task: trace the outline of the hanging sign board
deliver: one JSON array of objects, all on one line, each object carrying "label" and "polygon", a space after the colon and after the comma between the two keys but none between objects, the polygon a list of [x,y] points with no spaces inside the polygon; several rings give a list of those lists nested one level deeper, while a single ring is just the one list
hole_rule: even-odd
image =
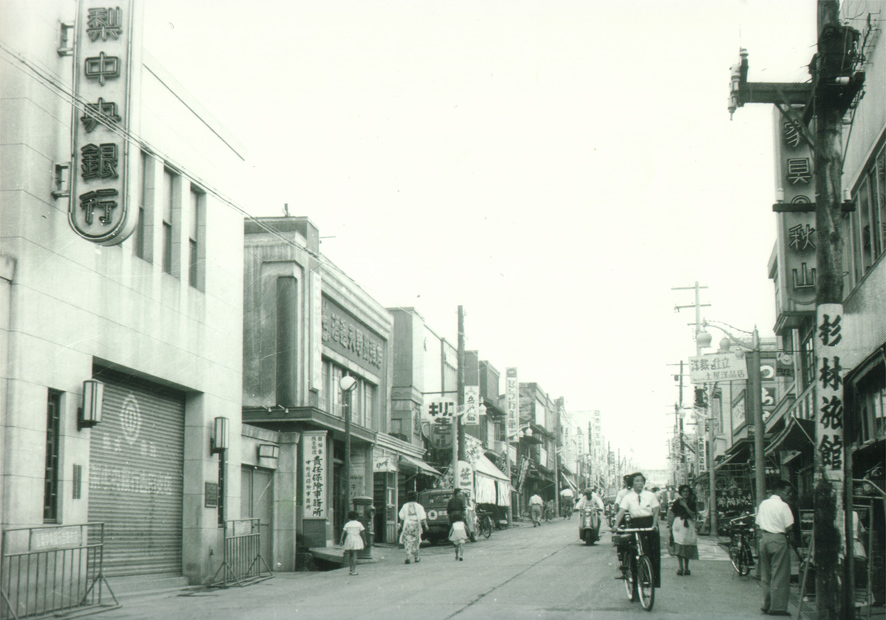
[{"label": "hanging sign board", "polygon": [[464,424],[469,425],[479,425],[480,421],[480,414],[479,403],[480,399],[479,392],[479,386],[464,386],[464,398],[465,402],[464,409],[465,415]]},{"label": "hanging sign board", "polygon": [[745,356],[743,352],[723,353],[689,357],[691,381],[694,384],[714,383],[721,381],[748,380],[747,366],[745,362]]}]

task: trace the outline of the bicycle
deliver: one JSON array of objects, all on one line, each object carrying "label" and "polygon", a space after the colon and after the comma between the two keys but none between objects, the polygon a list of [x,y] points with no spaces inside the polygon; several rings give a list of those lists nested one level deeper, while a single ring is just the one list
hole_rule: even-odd
[{"label": "bicycle", "polygon": [[731,563],[735,571],[742,577],[747,576],[755,563],[752,545],[749,541],[753,539],[754,533],[753,525],[748,521],[756,515],[746,514],[730,520],[729,523],[730,543],[729,552]]},{"label": "bicycle", "polygon": [[545,522],[549,522],[553,520],[554,516],[554,502],[551,500],[545,505],[543,517]]},{"label": "bicycle", "polygon": [[650,526],[649,528],[627,528],[616,530],[619,536],[626,534],[630,536],[626,542],[628,548],[621,556],[622,560],[621,567],[628,599],[633,602],[638,599],[645,610],[651,611],[654,603],[655,591],[655,575],[652,562],[645,549],[641,533],[657,531]]},{"label": "bicycle", "polygon": [[487,539],[491,536],[494,525],[491,515],[487,512],[482,510],[477,510],[479,532],[483,537]]}]

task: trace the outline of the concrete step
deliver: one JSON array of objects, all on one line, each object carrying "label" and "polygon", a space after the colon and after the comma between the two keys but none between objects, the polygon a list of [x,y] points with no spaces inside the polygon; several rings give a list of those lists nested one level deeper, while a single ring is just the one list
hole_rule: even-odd
[{"label": "concrete step", "polygon": [[178,574],[150,574],[134,576],[109,578],[107,580],[115,596],[119,600],[130,598],[168,593],[190,592],[196,589],[189,585],[186,578]]}]

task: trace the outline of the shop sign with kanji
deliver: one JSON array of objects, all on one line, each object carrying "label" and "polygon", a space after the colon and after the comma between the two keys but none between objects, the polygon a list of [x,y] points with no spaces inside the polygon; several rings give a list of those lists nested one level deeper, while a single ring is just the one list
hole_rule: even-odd
[{"label": "shop sign with kanji", "polygon": [[816,361],[816,394],[815,398],[816,440],[820,462],[823,470],[829,479],[843,480],[843,436],[844,392],[843,388],[844,368],[841,360],[845,359],[842,333],[843,309],[842,304],[819,304],[816,309],[816,330],[814,344],[814,357]]},{"label": "shop sign with kanji", "polygon": [[748,376],[744,352],[730,352],[690,357],[690,375],[692,384],[699,384],[738,380],[747,380]]},{"label": "shop sign with kanji", "polygon": [[519,427],[519,388],[517,368],[512,367],[506,369],[506,406],[507,426],[509,435],[514,435],[517,431]]},{"label": "shop sign with kanji", "polygon": [[326,432],[311,432],[302,434],[302,453],[301,457],[303,466],[302,478],[303,490],[303,518],[326,518],[327,514],[326,494],[327,490],[327,471]]},{"label": "shop sign with kanji", "polygon": [[72,143],[71,194],[68,217],[72,229],[83,238],[102,245],[117,245],[131,235],[137,219],[129,213],[128,167],[130,115],[131,45],[133,25],[133,2],[111,5],[94,0],[79,0],[74,61],[74,108],[72,120]]}]

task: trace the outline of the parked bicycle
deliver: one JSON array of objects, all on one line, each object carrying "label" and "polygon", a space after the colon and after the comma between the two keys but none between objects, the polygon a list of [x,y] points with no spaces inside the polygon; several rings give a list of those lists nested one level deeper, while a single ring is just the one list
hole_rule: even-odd
[{"label": "parked bicycle", "polygon": [[479,532],[486,539],[490,538],[494,525],[491,513],[478,508],[477,512]]},{"label": "parked bicycle", "polygon": [[643,608],[649,612],[652,608],[654,603],[655,589],[655,575],[652,562],[646,551],[642,535],[643,533],[656,531],[656,528],[624,528],[616,531],[616,535],[628,538],[621,541],[627,547],[622,555],[620,568],[623,574],[625,586],[628,597],[631,602],[639,600]]},{"label": "parked bicycle", "polygon": [[741,577],[749,574],[751,569],[755,564],[752,541],[754,540],[754,514],[744,514],[729,521],[729,530],[730,540],[729,553],[731,562],[734,569]]},{"label": "parked bicycle", "polygon": [[544,509],[544,513],[543,515],[545,522],[549,522],[553,520],[554,516],[554,500],[549,500],[546,504]]}]

